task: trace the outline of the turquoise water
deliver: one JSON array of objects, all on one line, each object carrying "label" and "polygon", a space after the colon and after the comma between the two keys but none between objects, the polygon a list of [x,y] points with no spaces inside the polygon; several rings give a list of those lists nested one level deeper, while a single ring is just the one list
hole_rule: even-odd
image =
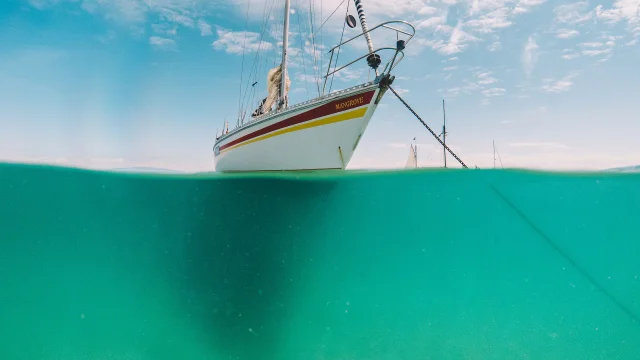
[{"label": "turquoise water", "polygon": [[51,167],[4,164],[0,168],[0,359],[342,359],[640,359],[640,174],[576,174],[473,170],[236,175],[164,175],[111,173]]}]

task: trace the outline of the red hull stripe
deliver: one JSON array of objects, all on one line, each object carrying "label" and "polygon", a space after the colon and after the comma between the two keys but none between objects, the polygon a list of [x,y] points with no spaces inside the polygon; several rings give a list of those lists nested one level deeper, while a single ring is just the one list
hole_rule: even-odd
[{"label": "red hull stripe", "polygon": [[373,90],[368,92],[355,95],[345,98],[336,100],[327,104],[315,108],[287,119],[265,127],[254,132],[243,136],[220,147],[220,151],[256,137],[275,131],[322,117],[338,113],[354,108],[369,104],[376,90]]}]

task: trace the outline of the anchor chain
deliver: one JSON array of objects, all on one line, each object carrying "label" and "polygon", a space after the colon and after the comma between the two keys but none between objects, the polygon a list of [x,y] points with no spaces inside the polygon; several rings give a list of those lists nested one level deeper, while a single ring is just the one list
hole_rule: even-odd
[{"label": "anchor chain", "polygon": [[391,86],[387,86],[396,96],[413,114],[423,125],[446,149],[464,168],[468,168],[466,164],[447,146],[443,142],[434,132],[420,117],[405,101],[401,98]]}]

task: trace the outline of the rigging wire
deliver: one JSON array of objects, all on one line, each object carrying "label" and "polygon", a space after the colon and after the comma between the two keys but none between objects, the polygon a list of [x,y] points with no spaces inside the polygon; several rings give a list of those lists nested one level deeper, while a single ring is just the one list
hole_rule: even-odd
[{"label": "rigging wire", "polygon": [[307,74],[305,58],[305,49],[306,43],[302,35],[303,32],[300,20],[300,11],[301,7],[300,4],[301,0],[297,0],[297,11],[298,31],[301,43],[299,49],[298,53],[292,58],[292,62],[301,52],[302,54],[303,68],[304,74],[305,86],[307,94],[307,97],[310,97],[309,91]]},{"label": "rigging wire", "polygon": [[317,32],[321,30],[322,28],[326,23],[335,13],[343,4],[343,3],[348,0],[343,0],[335,9],[331,14],[321,25],[312,36],[314,36],[318,33]]},{"label": "rigging wire", "polygon": [[503,163],[501,159],[501,157],[496,147],[496,152],[498,156],[499,162],[500,160],[501,167],[504,168]]},{"label": "rigging wire", "polygon": [[312,56],[313,64],[312,68],[314,72],[314,80],[316,80],[316,85],[318,93],[319,95],[319,85],[318,85],[315,72],[316,72],[317,62],[316,63],[315,45],[314,36],[312,36],[313,32],[313,1],[309,0],[309,32],[311,43],[311,48],[312,46],[311,52]]},{"label": "rigging wire", "polygon": [[[341,36],[339,44],[341,44],[343,40],[346,24],[346,18],[343,23],[343,27]],[[342,48],[342,46],[341,45],[338,49],[338,50],[336,57],[334,70],[336,66],[337,68],[339,56]],[[330,95],[332,88],[332,86],[336,72],[335,71],[332,75],[331,81],[328,94],[329,93]],[[345,19],[348,14],[349,6],[350,2],[347,2],[347,8],[345,12]],[[332,64],[329,64],[329,68],[330,66]]]},{"label": "rigging wire", "polygon": [[[254,59],[252,63],[251,68],[249,75],[249,79],[247,81],[247,89],[246,89],[242,99],[242,108],[243,106],[242,114],[246,114],[245,101],[249,90],[248,85],[251,81],[252,75],[253,77],[253,72],[255,68],[255,64],[260,55],[262,41],[262,33],[261,35],[260,43],[256,51],[256,55],[255,53]],[[267,4],[265,1],[263,12],[263,18],[265,17],[266,17],[267,9]],[[264,27],[266,23],[263,19],[263,23],[261,27],[264,28]],[[263,33],[263,30],[260,32]],[[253,79],[255,80],[255,76]]]},{"label": "rigging wire", "polygon": [[629,317],[635,324],[640,324],[640,318],[629,308],[611,294],[605,287],[600,284],[567,253],[560,248],[554,241],[537,226],[518,208],[503,194],[492,184],[489,184],[491,188],[501,200],[502,200],[514,211],[518,214],[520,218],[550,246],[554,250],[567,261],[584,277],[596,288],[601,292]]},{"label": "rigging wire", "polygon": [[[261,30],[258,47],[255,54],[253,63],[251,68],[250,75],[254,74],[254,69],[255,71],[254,80],[258,81],[257,80],[257,73],[259,66],[259,61],[262,49],[263,41],[265,33],[267,28],[268,20],[270,18],[273,7],[273,2],[267,14],[267,2],[265,2],[265,7],[263,11],[263,22],[261,28]],[[250,104],[244,102],[247,97],[247,92],[249,91],[248,87],[245,91],[242,102],[243,106],[242,114],[246,114],[248,105]],[[252,81],[249,78],[248,82]]]},{"label": "rigging wire", "polygon": [[[342,1],[334,10],[331,14],[322,24],[314,33],[312,28],[311,30],[310,28],[310,37],[314,39],[317,34],[327,22],[327,21],[331,19],[331,18],[344,3],[344,2],[348,0],[342,0]],[[310,6],[309,10],[311,14],[312,11],[312,7],[313,5],[310,0]],[[299,53],[292,58],[292,60],[296,58],[301,54]],[[298,18],[299,16],[299,11],[298,13]]]},{"label": "rigging wire", "polygon": [[243,44],[242,55],[241,70],[239,87],[238,107],[239,105],[238,114],[238,122],[242,118],[241,113],[242,115],[242,101],[241,103],[242,93],[243,78],[244,68],[244,62],[246,43],[246,36],[248,27],[249,11],[251,0],[248,0],[246,12],[245,23],[244,35]]},{"label": "rigging wire", "polygon": [[[318,83],[320,84],[322,76],[321,69],[324,68],[323,63],[324,55],[324,51],[319,51],[318,53],[320,57],[319,63],[320,65],[318,69]],[[323,33],[322,26],[316,31],[320,31],[320,45],[321,43],[320,49],[322,49],[322,45],[324,44]],[[321,0],[320,3],[320,20],[322,23],[324,13],[323,12],[323,6],[324,2]]]}]

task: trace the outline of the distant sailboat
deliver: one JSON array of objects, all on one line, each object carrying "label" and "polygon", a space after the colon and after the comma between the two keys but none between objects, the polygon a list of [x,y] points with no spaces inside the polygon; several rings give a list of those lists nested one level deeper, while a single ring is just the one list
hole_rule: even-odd
[{"label": "distant sailboat", "polygon": [[410,151],[405,168],[417,168],[417,143],[414,147],[414,144],[410,144]]}]

